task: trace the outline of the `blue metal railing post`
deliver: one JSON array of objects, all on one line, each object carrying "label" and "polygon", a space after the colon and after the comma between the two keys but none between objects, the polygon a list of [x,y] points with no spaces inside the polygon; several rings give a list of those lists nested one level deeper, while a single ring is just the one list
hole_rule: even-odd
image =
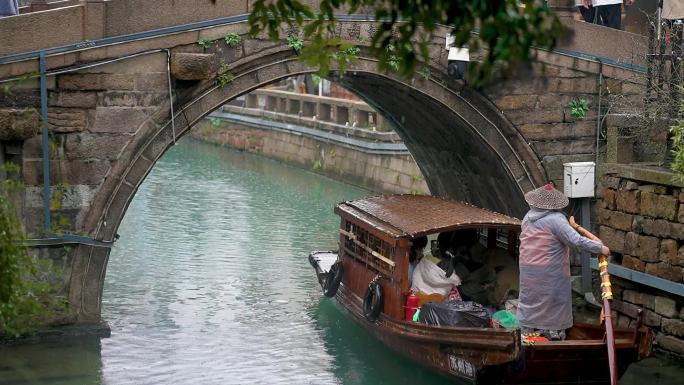
[{"label": "blue metal railing post", "polygon": [[44,228],[45,234],[49,233],[51,228],[50,197],[49,147],[48,126],[48,105],[47,82],[47,69],[45,52],[40,52],[39,57],[40,81],[41,110],[42,130],[42,154],[43,184],[43,200]]}]

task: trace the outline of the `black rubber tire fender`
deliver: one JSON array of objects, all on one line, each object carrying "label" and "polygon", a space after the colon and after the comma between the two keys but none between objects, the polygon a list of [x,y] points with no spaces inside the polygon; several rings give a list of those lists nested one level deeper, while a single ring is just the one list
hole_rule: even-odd
[{"label": "black rubber tire fender", "polygon": [[344,274],[342,262],[337,260],[331,267],[329,271],[326,275],[322,285],[323,290],[323,294],[327,297],[334,297],[340,286]]},{"label": "black rubber tire fender", "polygon": [[383,307],[383,300],[384,298],[382,286],[376,281],[372,281],[369,286],[365,294],[363,304],[364,316],[367,320],[371,322],[375,322],[378,318],[380,314]]}]

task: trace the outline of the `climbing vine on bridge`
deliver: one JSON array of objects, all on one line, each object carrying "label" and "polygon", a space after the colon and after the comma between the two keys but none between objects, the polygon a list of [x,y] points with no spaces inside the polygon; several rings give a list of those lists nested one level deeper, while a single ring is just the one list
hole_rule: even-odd
[{"label": "climbing vine on bridge", "polygon": [[[670,166],[675,173],[675,179],[679,182],[684,182],[684,118],[680,118],[677,124],[671,127],[672,143],[672,148],[673,160]],[[684,117],[684,103],[683,101],[680,110]]]},{"label": "climbing vine on bridge", "polygon": [[48,308],[61,306],[51,295],[51,286],[45,276],[51,272],[51,262],[39,259],[31,255],[22,243],[25,237],[22,226],[17,217],[17,211],[15,206],[16,194],[23,187],[21,183],[12,178],[12,174],[17,174],[19,170],[18,166],[10,163],[0,164],[0,172],[7,173],[10,177],[0,181],[0,338],[18,336],[32,331],[47,320]]},{"label": "climbing vine on bridge", "polygon": [[[557,16],[548,8],[536,0],[434,0],[430,1],[414,0],[320,0],[319,9],[315,11],[298,0],[255,0],[249,17],[250,33],[254,36],[265,30],[272,40],[279,40],[282,32],[302,28],[303,39],[308,43],[302,47],[301,56],[307,58],[307,64],[315,63],[323,75],[335,61],[335,54],[351,41],[355,43],[364,37],[359,30],[345,33],[338,28],[336,14],[343,12],[350,14],[372,12],[379,23],[368,26],[367,34],[370,38],[371,53],[379,59],[380,70],[395,69],[402,75],[411,76],[418,64],[430,62],[429,45],[433,39],[442,26],[451,29],[455,37],[455,46],[468,47],[482,56],[478,63],[468,67],[472,80],[485,80],[491,76],[495,68],[504,68],[518,61],[527,61],[534,56],[533,47],[552,48],[563,32],[563,28]],[[388,46],[396,46],[396,60],[385,54]]]}]

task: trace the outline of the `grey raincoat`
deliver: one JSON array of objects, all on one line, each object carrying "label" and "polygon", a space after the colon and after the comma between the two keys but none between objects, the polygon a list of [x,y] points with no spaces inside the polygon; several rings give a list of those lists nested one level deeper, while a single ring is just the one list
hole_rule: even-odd
[{"label": "grey raincoat", "polygon": [[520,288],[517,315],[521,326],[537,329],[558,330],[570,328],[573,324],[572,309],[569,253],[571,247],[597,254],[601,252],[602,243],[581,236],[571,227],[563,214],[557,211],[532,208],[527,214],[521,224],[519,265],[520,275]]}]

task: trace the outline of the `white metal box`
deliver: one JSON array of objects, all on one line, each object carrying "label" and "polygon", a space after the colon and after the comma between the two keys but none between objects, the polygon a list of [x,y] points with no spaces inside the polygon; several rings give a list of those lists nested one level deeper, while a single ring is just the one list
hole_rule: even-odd
[{"label": "white metal box", "polygon": [[595,162],[572,162],[564,164],[564,194],[570,198],[575,198],[594,197],[595,171]]}]

